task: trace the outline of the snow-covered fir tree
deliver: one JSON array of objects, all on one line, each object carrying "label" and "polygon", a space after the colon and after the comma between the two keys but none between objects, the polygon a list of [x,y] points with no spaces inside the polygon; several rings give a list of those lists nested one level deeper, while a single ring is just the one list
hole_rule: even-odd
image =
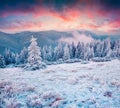
[{"label": "snow-covered fir tree", "polygon": [[54,60],[57,60],[62,59],[63,55],[63,47],[62,43],[59,43],[54,49]]},{"label": "snow-covered fir tree", "polygon": [[4,68],[5,66],[5,61],[3,56],[1,54],[0,57],[0,68]]},{"label": "snow-covered fir tree", "polygon": [[84,46],[85,48],[84,43],[78,42],[77,47],[76,46],[75,58],[82,59],[84,59]]},{"label": "snow-covered fir tree", "polygon": [[27,63],[28,53],[28,49],[25,47],[24,47],[19,56],[20,60],[20,63],[24,64]]},{"label": "snow-covered fir tree", "polygon": [[76,48],[75,57],[75,58],[79,58],[80,56],[80,52],[82,51],[81,44],[79,41]]},{"label": "snow-covered fir tree", "polygon": [[101,53],[102,51],[101,56],[103,57],[110,56],[110,51],[111,53],[110,49],[111,51],[111,46],[110,41],[111,40],[107,39],[103,41],[102,44],[103,48],[102,46],[102,50]]},{"label": "snow-covered fir tree", "polygon": [[114,42],[114,46],[112,52],[112,57],[116,57],[120,58],[120,40],[118,40]]},{"label": "snow-covered fir tree", "polygon": [[43,46],[43,47],[41,51],[41,56],[45,62],[46,60],[47,62],[47,56],[48,50],[48,46]]},{"label": "snow-covered fir tree", "polygon": [[106,58],[107,57],[111,57],[112,52],[111,47],[110,39],[106,39],[108,40],[105,40],[105,44],[106,48],[104,50]]},{"label": "snow-covered fir tree", "polygon": [[70,57],[71,59],[75,58],[76,47],[75,46],[73,42],[71,43],[73,44],[69,45],[70,53]]},{"label": "snow-covered fir tree", "polygon": [[48,47],[47,59],[48,61],[52,61],[53,59],[53,51],[51,46]]},{"label": "snow-covered fir tree", "polygon": [[94,51],[92,46],[91,48],[89,44],[85,46],[84,51],[84,60],[89,60],[94,57]]},{"label": "snow-covered fir tree", "polygon": [[41,54],[40,49],[41,48],[37,45],[36,38],[34,38],[33,35],[30,41],[31,43],[29,47],[28,48],[28,58],[27,62],[28,62],[26,66],[24,67],[29,70],[33,70],[42,69],[46,67],[45,63],[42,62]]},{"label": "snow-covered fir tree", "polygon": [[21,61],[20,56],[17,52],[15,59],[15,61],[16,65],[22,64],[21,63],[20,59]]},{"label": "snow-covered fir tree", "polygon": [[6,65],[13,64],[15,63],[15,54],[12,52],[11,51],[9,48],[6,48],[4,52],[4,57]]},{"label": "snow-covered fir tree", "polygon": [[95,57],[102,57],[103,47],[103,42],[101,41],[96,41],[94,44],[94,53]]},{"label": "snow-covered fir tree", "polygon": [[70,53],[69,48],[67,43],[64,48],[64,52],[63,59],[64,61],[70,59]]}]

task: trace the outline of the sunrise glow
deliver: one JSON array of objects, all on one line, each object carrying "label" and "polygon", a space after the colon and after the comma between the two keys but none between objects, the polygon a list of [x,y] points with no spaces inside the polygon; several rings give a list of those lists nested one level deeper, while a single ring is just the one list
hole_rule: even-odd
[{"label": "sunrise glow", "polygon": [[83,29],[98,32],[104,33],[119,34],[120,32],[120,14],[119,16],[120,10],[120,4],[119,0],[114,0],[116,1],[110,0],[18,0],[20,1],[14,0],[1,0],[0,3],[0,31],[12,33],[16,32],[25,31],[36,31],[57,30],[61,31],[68,30],[78,30]]}]

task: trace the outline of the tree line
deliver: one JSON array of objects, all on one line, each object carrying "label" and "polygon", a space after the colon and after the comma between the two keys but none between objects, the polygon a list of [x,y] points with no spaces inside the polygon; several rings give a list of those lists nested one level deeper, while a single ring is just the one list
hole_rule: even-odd
[{"label": "tree line", "polygon": [[[31,40],[31,44],[28,48],[24,47],[21,51],[20,53],[15,53],[13,52],[8,48],[5,49],[3,55],[0,55],[0,67],[2,68],[8,65],[13,64],[17,66],[17,65],[26,64],[31,61],[29,60],[35,58],[37,62],[37,59],[40,59],[39,62],[41,61],[47,64],[55,63],[74,62],[76,59],[76,61],[83,60],[88,61],[93,59],[94,58],[120,58],[120,40],[110,41],[110,39],[102,40],[104,41],[96,40],[90,43],[84,44],[86,43],[80,42],[79,41],[76,45],[73,41],[71,44],[65,43],[58,43],[58,45],[54,47],[50,46],[46,46],[48,45],[42,47],[38,46],[35,38],[33,36]],[[36,56],[36,58],[33,57]],[[31,63],[33,62],[34,63],[32,60]],[[35,53],[36,52],[38,53]]]}]

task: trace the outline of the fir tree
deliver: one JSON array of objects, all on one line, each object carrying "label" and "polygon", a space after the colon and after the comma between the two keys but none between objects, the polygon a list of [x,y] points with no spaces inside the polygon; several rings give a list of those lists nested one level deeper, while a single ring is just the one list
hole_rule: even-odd
[{"label": "fir tree", "polygon": [[71,59],[75,58],[75,54],[76,48],[73,42],[72,43],[69,47],[70,49],[70,57]]},{"label": "fir tree", "polygon": [[76,48],[75,57],[79,59],[84,59],[84,51],[85,50],[84,46],[85,48],[84,43],[81,43],[79,41]]},{"label": "fir tree", "polygon": [[15,59],[16,65],[17,65],[21,64],[20,57],[20,56],[17,52]]},{"label": "fir tree", "polygon": [[42,50],[42,51],[41,55],[44,61],[48,60],[47,59],[47,49],[48,51],[47,46],[44,46]]},{"label": "fir tree", "polygon": [[19,56],[20,60],[19,61],[23,64],[27,63],[28,53],[28,49],[25,47],[24,47]]},{"label": "fir tree", "polygon": [[67,60],[70,59],[70,53],[68,45],[66,44],[64,48],[64,51],[63,60]]},{"label": "fir tree", "polygon": [[59,43],[58,46],[57,45],[54,49],[54,60],[57,60],[62,59],[63,55],[63,47],[61,43]]},{"label": "fir tree", "polygon": [[51,46],[48,47],[47,59],[48,61],[52,61],[53,59],[53,51]]},{"label": "fir tree", "polygon": [[35,70],[45,68],[46,66],[42,61],[40,49],[41,48],[37,45],[36,38],[35,39],[32,35],[31,42],[30,40],[31,43],[29,47],[28,48],[28,62],[26,67],[24,67],[31,70]]},{"label": "fir tree", "polygon": [[0,68],[4,68],[5,66],[5,61],[3,57],[3,56],[0,55]]},{"label": "fir tree", "polygon": [[12,53],[10,49],[6,48],[4,52],[4,57],[6,65],[13,64],[15,63],[15,54],[13,52]]}]

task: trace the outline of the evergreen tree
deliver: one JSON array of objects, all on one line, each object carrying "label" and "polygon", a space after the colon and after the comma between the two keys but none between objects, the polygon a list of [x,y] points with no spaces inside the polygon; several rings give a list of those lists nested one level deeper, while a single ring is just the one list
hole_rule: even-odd
[{"label": "evergreen tree", "polygon": [[[24,47],[20,54],[19,58],[20,60],[19,59],[20,63],[24,64],[27,63],[28,53],[28,49],[25,47]],[[18,56],[17,57],[18,59]]]},{"label": "evergreen tree", "polygon": [[26,67],[25,68],[32,70],[36,70],[39,69],[47,67],[46,66],[42,61],[41,55],[40,48],[41,47],[37,46],[36,37],[35,39],[32,35],[31,42],[30,40],[31,43],[29,47],[28,48],[28,63]]},{"label": "evergreen tree", "polygon": [[103,48],[101,56],[102,54],[102,57],[109,56],[110,56],[111,48],[110,40],[108,39],[107,39],[103,41]]},{"label": "evergreen tree", "polygon": [[120,40],[115,40],[117,41],[112,42],[111,47],[111,57],[116,58],[116,57],[119,58],[120,56]]},{"label": "evergreen tree", "polygon": [[103,42],[99,41],[96,41],[94,45],[94,53],[95,57],[102,57],[103,47]]},{"label": "evergreen tree", "polygon": [[85,50],[84,47],[85,47],[84,44],[85,43],[81,43],[79,41],[76,48],[75,57],[79,59],[84,59],[84,51],[85,53],[84,49]]},{"label": "evergreen tree", "polygon": [[48,53],[47,49],[48,50],[47,46],[43,46],[43,47],[41,55],[44,61],[48,60],[47,59],[47,51]]},{"label": "evergreen tree", "polygon": [[14,64],[15,64],[16,60],[15,62],[15,53],[13,52],[11,52],[11,63]]},{"label": "evergreen tree", "polygon": [[4,57],[6,65],[12,64],[13,63],[14,65],[15,61],[15,54],[14,53],[9,50],[11,49],[6,48],[4,52]]},{"label": "evergreen tree", "polygon": [[5,61],[2,55],[0,55],[0,68],[4,68],[5,66]]},{"label": "evergreen tree", "polygon": [[67,60],[70,59],[70,53],[68,45],[66,44],[64,48],[64,51],[63,60]]},{"label": "evergreen tree", "polygon": [[116,39],[114,48],[115,52],[115,56],[119,58],[120,58],[120,40],[117,40]]},{"label": "evergreen tree", "polygon": [[17,53],[15,58],[16,64],[17,65],[21,64],[20,57],[18,53]]},{"label": "evergreen tree", "polygon": [[10,50],[11,49],[6,48],[4,52],[4,57],[6,65],[7,65],[11,63],[11,60],[10,57],[11,59],[10,55],[11,57]]},{"label": "evergreen tree", "polygon": [[69,47],[70,51],[70,57],[71,59],[75,58],[75,54],[76,48],[73,42],[72,43]]},{"label": "evergreen tree", "polygon": [[75,57],[78,58],[80,57],[81,50],[82,51],[81,47],[81,43],[79,41],[76,48]]},{"label": "evergreen tree", "polygon": [[48,61],[52,61],[53,59],[53,51],[51,46],[48,47],[47,59]]},{"label": "evergreen tree", "polygon": [[94,57],[94,51],[92,46],[91,48],[89,44],[85,46],[84,51],[84,60],[89,60]]},{"label": "evergreen tree", "polygon": [[54,60],[58,60],[63,57],[63,48],[61,43],[59,43],[58,46],[57,45],[54,49]]}]

